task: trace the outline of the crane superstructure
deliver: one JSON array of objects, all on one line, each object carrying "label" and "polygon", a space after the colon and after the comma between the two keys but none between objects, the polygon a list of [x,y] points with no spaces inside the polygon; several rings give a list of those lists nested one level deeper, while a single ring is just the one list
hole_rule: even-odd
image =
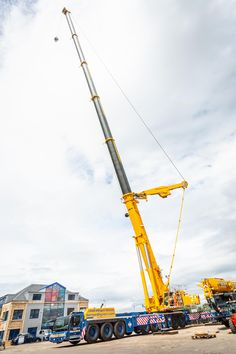
[{"label": "crane superstructure", "polygon": [[[171,185],[157,187],[137,193],[133,192],[131,188],[113,137],[102,106],[101,101],[96,89],[76,32],[69,11],[64,7],[63,12],[66,18],[72,37],[79,59],[83,71],[85,76],[94,106],[98,116],[108,149],[119,183],[123,195],[122,199],[127,209],[127,215],[130,219],[135,234],[134,238],[136,247],[139,265],[144,294],[144,304],[147,311],[150,312],[159,311],[170,306],[184,306],[182,299],[180,302],[170,303],[169,278],[166,284],[163,281],[160,268],[156,261],[147,233],[138,208],[139,200],[145,200],[152,195],[157,195],[163,198],[168,197],[173,190],[180,188],[185,189],[189,185],[185,180],[179,183]],[[148,278],[151,286],[151,295],[148,283]],[[199,302],[199,298],[195,297],[194,299]]]},{"label": "crane superstructure", "polygon": [[212,310],[216,311],[216,318],[228,327],[231,314],[236,312],[236,281],[228,280],[221,278],[205,278],[198,284],[203,290],[205,299],[206,299],[208,304]]},{"label": "crane superstructure", "polygon": [[199,284],[199,285],[203,290],[205,299],[206,299],[208,303],[213,309],[217,310],[222,307],[225,307],[226,304],[230,302],[235,301],[236,303],[236,281],[228,280],[226,280],[222,278],[204,278]]}]

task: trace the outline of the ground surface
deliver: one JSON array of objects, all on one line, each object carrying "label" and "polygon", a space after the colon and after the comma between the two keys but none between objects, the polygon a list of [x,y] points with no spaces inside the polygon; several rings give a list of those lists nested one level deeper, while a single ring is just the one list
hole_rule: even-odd
[{"label": "ground surface", "polygon": [[[40,353],[50,354],[54,353],[65,354],[75,353],[92,354],[161,354],[171,353],[172,354],[192,354],[196,353],[207,354],[236,354],[236,335],[231,333],[230,330],[218,325],[219,326],[210,326],[190,327],[179,331],[178,334],[168,335],[134,335],[118,340],[112,340],[108,342],[98,342],[94,344],[87,344],[86,342],[82,341],[79,345],[75,346],[65,343],[58,345],[48,342],[29,344],[20,345],[13,347],[9,347],[4,351],[6,354],[15,353]],[[214,333],[218,331],[220,332],[216,334],[216,338],[208,339],[196,339],[194,340],[190,337],[197,332],[205,332]]]}]

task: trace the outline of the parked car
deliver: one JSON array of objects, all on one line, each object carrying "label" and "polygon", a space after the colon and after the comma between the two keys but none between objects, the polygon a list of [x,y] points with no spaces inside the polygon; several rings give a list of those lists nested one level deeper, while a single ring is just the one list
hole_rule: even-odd
[{"label": "parked car", "polygon": [[49,340],[49,336],[51,335],[52,331],[49,329],[42,329],[41,331],[40,329],[38,336],[36,337],[39,337],[42,341],[46,341]]},{"label": "parked car", "polygon": [[32,334],[26,333],[21,333],[16,336],[16,337],[11,340],[11,344],[14,345],[22,344],[26,343],[39,342],[41,341],[41,338],[37,336],[36,337],[31,335]]},{"label": "parked car", "polygon": [[5,342],[0,339],[0,350],[4,350],[5,348]]}]

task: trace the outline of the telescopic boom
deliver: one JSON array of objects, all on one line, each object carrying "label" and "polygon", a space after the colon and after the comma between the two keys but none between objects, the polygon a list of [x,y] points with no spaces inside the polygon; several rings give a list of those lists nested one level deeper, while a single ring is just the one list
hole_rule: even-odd
[{"label": "telescopic boom", "polygon": [[93,101],[101,126],[104,134],[106,144],[107,144],[108,148],[115,170],[121,189],[123,194],[130,193],[131,189],[125,172],[120,158],[113,138],[101,103],[100,98],[97,92],[86,61],[75,30],[69,11],[64,8],[63,11],[66,17],[67,21],[77,52],[80,62],[82,68],[90,91],[91,96],[91,100]]}]

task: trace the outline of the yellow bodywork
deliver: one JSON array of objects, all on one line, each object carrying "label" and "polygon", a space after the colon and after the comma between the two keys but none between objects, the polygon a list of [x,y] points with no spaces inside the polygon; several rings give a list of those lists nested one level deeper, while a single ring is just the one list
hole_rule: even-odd
[{"label": "yellow bodywork", "polygon": [[236,291],[236,283],[235,281],[227,280],[220,278],[206,278],[202,280],[200,284],[197,284],[203,289],[205,298],[208,299],[214,298],[213,297],[213,295],[221,293],[233,292]]},{"label": "yellow bodywork", "polygon": [[[165,308],[172,307],[188,306],[190,302],[198,301],[195,295],[191,300],[187,295],[183,296],[184,292],[180,293],[175,296],[169,290],[168,286],[163,281],[160,268],[157,263],[150,244],[137,204],[139,203],[138,199],[147,199],[147,195],[158,195],[163,198],[165,198],[170,195],[172,190],[179,188],[186,188],[188,185],[186,181],[180,182],[182,183],[166,186],[158,187],[144,191],[140,193],[128,193],[123,196],[123,200],[126,206],[135,234],[134,238],[138,257],[141,277],[144,293],[145,307],[148,312],[159,311]],[[148,276],[153,294],[150,297],[148,290],[146,275]]]},{"label": "yellow bodywork", "polygon": [[183,302],[183,306],[187,306],[198,305],[200,304],[200,298],[198,294],[191,294],[191,295],[182,290],[180,290],[176,292],[181,297]]},{"label": "yellow bodywork", "polygon": [[111,307],[112,308],[87,308],[84,313],[84,318],[87,319],[104,318],[111,318],[115,317],[115,308]]}]

